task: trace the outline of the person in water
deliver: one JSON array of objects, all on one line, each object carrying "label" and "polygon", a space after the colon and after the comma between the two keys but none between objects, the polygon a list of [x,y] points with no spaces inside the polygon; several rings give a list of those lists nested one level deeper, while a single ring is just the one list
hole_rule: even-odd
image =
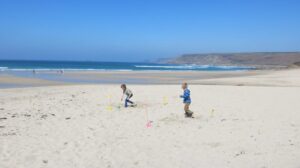
[{"label": "person in water", "polygon": [[188,89],[188,85],[187,83],[183,83],[182,86],[182,88],[184,91],[183,95],[180,95],[181,98],[183,98],[184,108],[185,113],[185,117],[193,117],[193,113],[189,108],[189,107],[191,103],[190,90]]},{"label": "person in water", "polygon": [[122,92],[123,90],[123,94],[121,100],[122,102],[125,94],[126,98],[125,99],[125,107],[128,107],[128,103],[133,104],[131,105],[135,105],[135,103],[129,99],[133,97],[133,94],[131,90],[126,87],[126,84],[122,84],[121,86]]}]

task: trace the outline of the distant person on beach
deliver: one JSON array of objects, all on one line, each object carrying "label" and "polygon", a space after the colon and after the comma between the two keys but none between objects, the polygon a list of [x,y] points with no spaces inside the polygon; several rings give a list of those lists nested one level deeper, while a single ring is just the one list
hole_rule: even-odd
[{"label": "distant person on beach", "polygon": [[122,102],[125,94],[126,98],[125,99],[125,107],[128,107],[128,103],[132,104],[132,106],[133,106],[137,105],[129,99],[133,97],[133,94],[131,90],[127,88],[126,84],[122,84],[121,86],[122,92],[123,90],[123,94],[121,100]]},{"label": "distant person on beach", "polygon": [[183,83],[182,86],[182,88],[184,91],[183,95],[180,95],[181,98],[183,98],[184,108],[185,113],[185,117],[193,117],[193,112],[189,109],[190,103],[191,105],[190,90],[188,89],[188,85],[187,83]]}]

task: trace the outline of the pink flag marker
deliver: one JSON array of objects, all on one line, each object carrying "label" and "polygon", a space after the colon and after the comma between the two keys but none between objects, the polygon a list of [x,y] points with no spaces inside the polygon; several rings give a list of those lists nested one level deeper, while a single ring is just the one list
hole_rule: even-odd
[{"label": "pink flag marker", "polygon": [[154,121],[148,121],[146,125],[147,128],[151,128],[152,126],[152,122]]}]

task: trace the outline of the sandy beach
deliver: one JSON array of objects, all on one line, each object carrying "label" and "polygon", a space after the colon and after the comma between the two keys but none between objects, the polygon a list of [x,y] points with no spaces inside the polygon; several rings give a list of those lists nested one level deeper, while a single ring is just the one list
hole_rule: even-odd
[{"label": "sandy beach", "polygon": [[[121,90],[119,84],[84,84],[45,86],[21,88],[0,89],[0,168],[38,168],[42,167],[55,168],[103,168],[134,167],[181,168],[186,167],[197,168],[201,167],[212,168],[296,168],[300,166],[300,69],[291,70],[264,72],[257,75],[258,71],[250,71],[251,75],[240,75],[222,78],[222,74],[217,77],[185,79],[190,85],[192,101],[191,109],[195,112],[195,118],[184,118],[182,100],[178,97],[183,92],[178,84],[184,77],[176,79],[172,84],[134,84],[128,85],[134,94],[133,100],[137,102],[137,107],[124,108],[121,100]],[[146,126],[151,121],[151,126]]]},{"label": "sandy beach", "polygon": [[0,2],[0,168],[300,168],[300,9],[300,1],[293,0],[263,1],[258,0],[246,1],[162,1],[158,0],[144,1],[125,0],[103,1],[34,1],[12,0]]}]

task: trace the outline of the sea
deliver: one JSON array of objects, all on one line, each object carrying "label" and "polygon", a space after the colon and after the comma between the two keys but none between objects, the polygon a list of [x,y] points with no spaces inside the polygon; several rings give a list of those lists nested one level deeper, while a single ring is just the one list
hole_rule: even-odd
[{"label": "sea", "polygon": [[37,72],[38,71],[234,71],[247,70],[251,70],[255,69],[254,67],[238,66],[229,66],[207,65],[190,65],[181,64],[183,65],[173,64],[164,64],[150,63],[144,62],[146,63],[128,62],[105,62],[83,61],[39,61],[17,60],[0,60],[0,71],[5,72],[31,71]]},{"label": "sea", "polygon": [[[143,63],[129,62],[103,62],[81,61],[42,61],[0,60],[0,75],[10,75],[18,77],[40,79],[50,81],[69,83],[106,84],[117,84],[121,83],[136,84],[153,84],[164,83],[154,78],[150,79],[144,78],[140,78],[134,75],[118,76],[107,78],[100,77],[87,75],[87,71],[93,72],[130,71],[199,71],[245,71],[254,69],[253,67],[231,66],[202,65],[186,65],[164,64],[149,63],[147,62]],[[40,86],[29,83],[17,82],[8,82],[0,83],[0,88],[14,88],[25,87]],[[186,76],[183,78],[193,78],[193,76],[184,75]],[[85,75],[73,75],[76,74],[81,74],[83,71]],[[172,78],[179,78],[176,76]]]}]

